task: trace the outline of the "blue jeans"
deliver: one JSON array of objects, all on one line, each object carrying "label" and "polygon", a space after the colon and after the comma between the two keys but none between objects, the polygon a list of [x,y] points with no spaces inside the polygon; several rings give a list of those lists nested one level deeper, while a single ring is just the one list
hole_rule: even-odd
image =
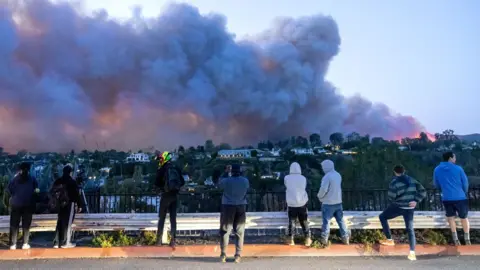
[{"label": "blue jeans", "polygon": [[387,220],[393,219],[399,216],[403,216],[403,217],[408,235],[410,248],[411,252],[415,250],[416,240],[415,236],[413,223],[414,215],[414,209],[403,209],[393,204],[385,210],[380,214],[379,218],[385,235],[388,239],[392,239],[390,228]]},{"label": "blue jeans", "polygon": [[329,238],[330,230],[330,221],[334,216],[335,218],[340,230],[341,237],[344,238],[348,237],[348,234],[346,225],[343,219],[343,208],[342,204],[329,205],[323,204],[322,205],[322,220],[323,220],[321,237],[324,239],[328,239]]}]

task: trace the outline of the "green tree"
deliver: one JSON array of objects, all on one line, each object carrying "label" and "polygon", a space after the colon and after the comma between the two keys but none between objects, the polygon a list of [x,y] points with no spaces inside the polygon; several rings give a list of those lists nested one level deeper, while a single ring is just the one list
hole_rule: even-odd
[{"label": "green tree", "polygon": [[329,138],[331,143],[336,146],[341,146],[343,144],[344,140],[343,134],[339,132],[338,132],[331,134]]},{"label": "green tree", "polygon": [[210,152],[210,153],[214,151],[215,150],[215,146],[212,140],[207,140],[205,143],[205,151]]},{"label": "green tree", "polygon": [[314,133],[309,136],[310,145],[311,144],[313,146],[320,146],[321,144],[321,138],[319,134],[318,133]]}]

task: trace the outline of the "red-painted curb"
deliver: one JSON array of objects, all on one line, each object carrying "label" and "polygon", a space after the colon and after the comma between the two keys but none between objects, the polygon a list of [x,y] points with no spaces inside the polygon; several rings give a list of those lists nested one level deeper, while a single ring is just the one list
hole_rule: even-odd
[{"label": "red-painted curb", "polygon": [[[192,257],[216,257],[220,255],[220,250],[218,245],[195,245],[191,246],[179,246],[174,250],[168,247],[151,247],[147,246],[137,247],[123,247],[101,248],[78,247],[73,249],[57,249],[35,248],[28,250],[0,250],[0,260],[44,259],[99,258],[139,258]],[[369,247],[362,245],[333,245],[324,249],[308,248],[301,246],[271,245],[245,245],[242,254],[243,257],[290,257],[345,256],[403,256],[407,255],[409,250],[408,245],[398,245],[394,247],[389,247],[376,245]],[[457,247],[453,246],[441,246],[419,245],[416,249],[417,255],[461,256],[464,255],[480,255],[480,245],[464,246]],[[234,255],[234,245],[228,247],[228,255]]]}]

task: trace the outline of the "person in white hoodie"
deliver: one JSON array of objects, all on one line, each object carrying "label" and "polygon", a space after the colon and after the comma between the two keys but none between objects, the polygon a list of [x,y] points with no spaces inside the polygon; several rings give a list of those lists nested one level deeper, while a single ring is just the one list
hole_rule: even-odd
[{"label": "person in white hoodie", "polygon": [[308,223],[308,212],[307,208],[308,196],[306,189],[307,182],[305,177],[301,173],[301,167],[297,162],[293,162],[290,166],[290,174],[284,177],[284,181],[286,188],[286,198],[288,209],[289,226],[288,227],[288,237],[287,243],[290,245],[295,245],[294,238],[296,220],[298,219],[305,236],[305,245],[309,247],[312,243],[310,229]]},{"label": "person in white hoodie", "polygon": [[321,243],[327,244],[330,232],[329,222],[334,216],[339,226],[343,243],[349,245],[349,236],[346,225],[343,219],[342,192],[341,184],[342,178],[340,174],[336,170],[335,172],[334,163],[330,160],[324,160],[321,164],[323,170],[325,174],[322,180],[320,189],[317,196],[320,202],[322,202],[322,220],[323,220],[321,236]]}]

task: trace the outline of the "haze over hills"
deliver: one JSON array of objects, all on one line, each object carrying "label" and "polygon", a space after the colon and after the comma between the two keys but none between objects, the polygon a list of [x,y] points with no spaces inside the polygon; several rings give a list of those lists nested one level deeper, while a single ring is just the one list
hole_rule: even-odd
[{"label": "haze over hills", "polygon": [[470,142],[470,143],[475,141],[480,142],[480,133],[474,133],[472,134],[462,135],[458,135],[459,139],[463,140],[464,141]]}]

